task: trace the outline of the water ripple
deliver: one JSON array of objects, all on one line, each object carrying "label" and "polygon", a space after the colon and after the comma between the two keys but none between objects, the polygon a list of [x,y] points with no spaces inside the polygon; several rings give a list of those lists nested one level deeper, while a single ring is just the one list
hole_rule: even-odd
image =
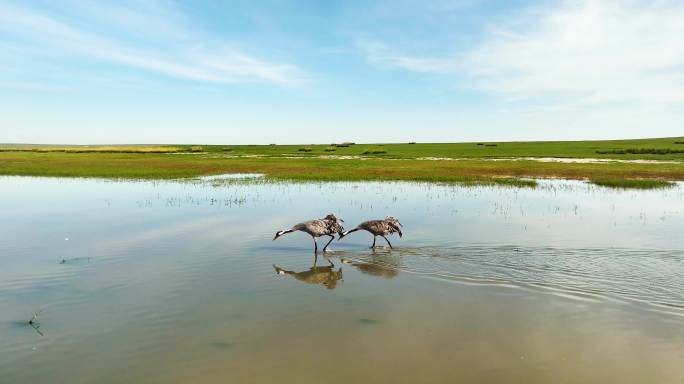
[{"label": "water ripple", "polygon": [[373,264],[383,268],[391,268],[402,272],[428,276],[432,278],[470,283],[500,285],[541,289],[582,299],[614,299],[645,304],[674,311],[684,315],[684,301],[683,270],[684,252],[675,250],[660,250],[605,248],[572,248],[493,246],[457,246],[445,248],[398,248],[391,252],[396,258],[399,254],[400,261],[392,263],[374,260],[377,256],[370,257],[359,254],[346,254],[346,258],[359,263]]}]

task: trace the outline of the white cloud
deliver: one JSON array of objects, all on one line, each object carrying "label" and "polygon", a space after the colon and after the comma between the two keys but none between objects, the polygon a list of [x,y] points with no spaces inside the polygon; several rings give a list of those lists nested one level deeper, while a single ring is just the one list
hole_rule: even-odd
[{"label": "white cloud", "polygon": [[683,102],[684,98],[684,3],[677,2],[583,1],[562,3],[556,8],[529,12],[511,22],[510,26],[502,26],[478,48],[464,55],[463,68],[475,77],[477,86],[485,90],[520,99],[533,99],[551,97],[569,99],[582,104],[635,102],[656,103]]},{"label": "white cloud", "polygon": [[[250,81],[263,82],[284,85],[298,84],[306,79],[302,71],[294,65],[273,63],[252,57],[240,51],[231,48],[217,38],[201,35],[181,23],[178,16],[169,9],[163,9],[152,12],[141,10],[134,12],[129,9],[121,9],[106,4],[90,3],[75,10],[83,16],[107,23],[104,27],[105,32],[94,32],[91,28],[69,21],[67,17],[25,8],[0,5],[0,32],[21,40],[25,45],[25,54],[33,55],[40,51],[53,58],[63,55],[69,56],[78,55],[135,68],[142,69],[171,77],[209,83],[232,83]],[[112,38],[105,31],[130,31],[132,38]],[[155,34],[144,34],[143,25],[155,30]],[[155,41],[146,41],[149,36],[155,37]],[[163,15],[166,20],[161,20],[158,15]]]},{"label": "white cloud", "polygon": [[509,100],[522,100],[576,107],[609,103],[636,103],[663,104],[684,102],[684,3],[676,1],[659,1],[655,2],[586,0],[588,1],[563,1],[550,7],[538,8],[512,14],[505,23],[492,26],[482,40],[471,48],[458,52],[450,47],[443,47],[444,56],[422,56],[411,52],[405,53],[382,43],[365,41],[357,44],[369,61],[381,67],[458,77],[461,85],[502,96]]}]

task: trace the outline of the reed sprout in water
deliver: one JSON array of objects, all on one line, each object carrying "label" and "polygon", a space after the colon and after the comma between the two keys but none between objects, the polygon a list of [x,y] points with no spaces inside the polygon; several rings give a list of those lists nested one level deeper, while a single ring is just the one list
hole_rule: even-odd
[{"label": "reed sprout in water", "polygon": [[666,180],[652,179],[594,179],[589,182],[596,185],[609,188],[624,189],[661,189],[676,187],[676,183]]}]

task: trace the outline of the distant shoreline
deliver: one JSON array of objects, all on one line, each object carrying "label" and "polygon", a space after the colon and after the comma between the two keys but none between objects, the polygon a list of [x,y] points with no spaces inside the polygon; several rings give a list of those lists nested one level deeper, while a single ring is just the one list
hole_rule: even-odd
[{"label": "distant shoreline", "polygon": [[0,175],[163,179],[185,178],[226,173],[262,173],[273,179],[323,181],[396,180],[487,185],[535,186],[534,178],[588,179],[605,186],[636,188],[657,188],[671,185],[670,181],[684,181],[684,137],[631,140],[554,142],[516,142],[429,144],[417,143],[395,144],[365,144],[343,143],[324,145],[109,145],[87,146],[25,145],[0,144]]}]

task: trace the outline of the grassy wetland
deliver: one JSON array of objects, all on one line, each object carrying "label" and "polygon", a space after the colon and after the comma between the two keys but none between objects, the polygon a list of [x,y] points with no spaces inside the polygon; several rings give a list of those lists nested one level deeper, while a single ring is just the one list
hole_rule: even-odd
[{"label": "grassy wetland", "polygon": [[[684,164],[677,138],[627,141],[555,143],[365,144],[228,146],[178,145],[75,146],[4,145],[0,150],[0,208],[6,219],[0,223],[0,331],[0,370],[8,382],[122,383],[127,382],[374,382],[373,377],[392,382],[480,382],[579,383],[607,381],[681,383],[684,378],[684,294],[682,285],[684,204]],[[359,231],[331,244],[332,252],[314,257],[310,237],[298,231],[272,241],[274,232],[330,212],[344,219],[349,230],[362,221],[394,215],[404,224],[402,237],[391,236],[393,248],[383,245],[370,251],[372,235]]]},{"label": "grassy wetland", "polygon": [[262,173],[273,179],[313,181],[353,181],[376,180],[437,182],[471,184],[493,184],[533,186],[532,178],[588,179],[602,186],[628,188],[661,188],[671,186],[670,182],[684,179],[684,138],[658,138],[633,140],[540,142],[425,143],[375,144],[338,143],[322,145],[140,145],[72,146],[4,144],[0,146],[0,174],[8,175],[160,179],[170,179],[229,173]]}]

